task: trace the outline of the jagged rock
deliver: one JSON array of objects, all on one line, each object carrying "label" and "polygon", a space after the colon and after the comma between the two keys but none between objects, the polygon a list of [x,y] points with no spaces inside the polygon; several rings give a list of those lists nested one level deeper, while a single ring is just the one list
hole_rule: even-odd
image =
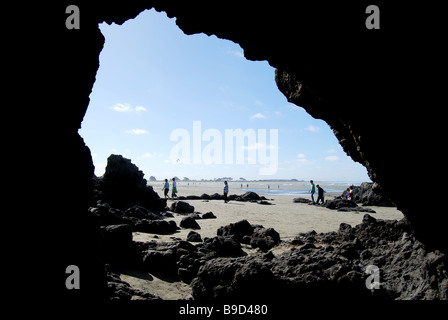
[{"label": "jagged rock", "polygon": [[144,175],[132,161],[120,155],[112,155],[108,156],[106,169],[104,175],[99,178],[94,178],[96,199],[102,200],[115,208],[124,209],[137,205],[143,206],[151,210],[162,211],[166,205],[166,199],[161,199],[151,186],[147,186],[147,181],[143,177]]}]

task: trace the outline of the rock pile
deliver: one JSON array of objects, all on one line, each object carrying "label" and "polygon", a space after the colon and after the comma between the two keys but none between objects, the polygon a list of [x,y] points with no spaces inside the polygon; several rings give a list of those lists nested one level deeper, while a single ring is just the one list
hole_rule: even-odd
[{"label": "rock pile", "polygon": [[[197,277],[192,281],[193,297],[199,300],[224,299],[238,299],[260,301],[273,300],[284,301],[310,301],[335,300],[354,301],[368,299],[448,299],[447,257],[439,251],[430,252],[410,234],[406,221],[390,221],[378,220],[366,214],[363,223],[355,227],[342,223],[337,233],[333,232],[318,234],[312,231],[300,235],[290,243],[290,249],[276,256],[272,252],[236,258],[220,258],[207,261],[200,269]],[[366,272],[367,266],[376,266],[379,270],[380,284],[379,289],[366,288],[366,282],[369,276]]]},{"label": "rock pile", "polygon": [[[255,202],[261,204],[271,204],[265,200],[269,200],[267,198],[263,196],[259,196],[257,193],[253,192],[247,192],[242,195],[238,195],[234,194],[228,196],[228,200],[238,201],[245,202]],[[178,199],[181,200],[224,200],[224,199],[223,195],[216,193],[212,195],[206,194],[205,193],[200,196],[193,195],[187,196],[179,196]]]}]

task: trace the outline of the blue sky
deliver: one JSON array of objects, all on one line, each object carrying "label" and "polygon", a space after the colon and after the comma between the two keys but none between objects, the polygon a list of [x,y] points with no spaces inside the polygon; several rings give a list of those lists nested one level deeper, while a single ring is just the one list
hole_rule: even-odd
[{"label": "blue sky", "polygon": [[[227,177],[253,179],[305,179],[341,181],[370,181],[365,168],[352,160],[343,151],[328,125],[323,121],[312,118],[301,108],[289,103],[277,88],[274,79],[274,69],[265,61],[254,62],[245,59],[241,47],[230,41],[202,34],[187,36],[165,14],[149,10],[120,26],[103,24],[100,28],[106,40],[100,56],[100,65],[80,133],[91,151],[97,175],[103,175],[109,154],[120,154],[132,160],[145,174],[146,179],[153,174],[158,180],[175,176],[193,179]],[[255,141],[246,138],[239,151],[235,140],[226,139],[226,130],[237,130],[255,133]],[[270,158],[269,166],[277,162],[268,175],[260,173],[268,164],[260,159],[261,150]],[[233,161],[226,161],[226,143],[233,146]],[[189,134],[189,142],[185,144],[188,137],[171,137],[180,130]],[[177,149],[185,150],[190,143],[190,158],[183,151],[172,157]],[[244,160],[242,164],[235,161],[237,152],[243,152]],[[214,161],[205,161],[204,155],[208,152]],[[258,129],[265,129],[266,142],[262,138],[263,132]],[[205,137],[207,132],[213,135],[208,141]],[[272,131],[278,132],[278,144]]]}]

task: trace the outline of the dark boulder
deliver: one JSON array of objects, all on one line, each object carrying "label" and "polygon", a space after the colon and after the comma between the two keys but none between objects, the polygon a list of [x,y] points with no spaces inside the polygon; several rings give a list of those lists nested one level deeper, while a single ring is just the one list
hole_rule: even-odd
[{"label": "dark boulder", "polygon": [[358,207],[341,207],[337,209],[337,211],[344,212],[353,212],[357,213],[361,212],[376,213],[373,209],[364,207],[360,207],[356,206]]},{"label": "dark boulder", "polygon": [[190,229],[201,229],[200,225],[199,225],[193,217],[187,216],[188,217],[183,217],[180,223],[180,227]]},{"label": "dark boulder", "polygon": [[155,214],[146,208],[141,206],[135,205],[130,208],[129,208],[123,213],[128,217],[130,217],[139,219],[158,220],[162,218],[163,217],[156,214]]},{"label": "dark boulder", "polygon": [[234,236],[218,236],[211,238],[204,238],[204,248],[209,251],[216,252],[217,256],[226,257],[234,257],[241,256],[242,252],[240,243],[236,239]]},{"label": "dark boulder", "polygon": [[350,208],[354,208],[358,205],[354,202],[350,200],[340,199],[333,199],[335,200],[330,200],[325,202],[324,206],[329,209]]},{"label": "dark boulder", "polygon": [[305,203],[307,204],[313,202],[309,199],[303,198],[298,197],[300,198],[294,198],[293,201],[295,203]]},{"label": "dark boulder", "polygon": [[202,215],[202,219],[216,219],[216,216],[212,213],[214,212],[208,212]]},{"label": "dark boulder", "polygon": [[221,200],[223,199],[223,195],[216,193],[215,193],[209,197],[211,198],[209,199],[214,200]]},{"label": "dark boulder", "polygon": [[254,230],[254,227],[246,220],[241,220],[241,221],[224,226],[220,227],[217,231],[217,235],[220,236],[231,236],[231,235],[235,236],[238,242],[243,242],[244,235],[245,236],[251,236]]},{"label": "dark boulder", "polygon": [[242,195],[237,198],[236,200],[241,201],[253,201],[266,200],[266,198],[264,197],[260,197],[257,193],[249,191]]},{"label": "dark boulder", "polygon": [[190,242],[202,242],[202,239],[200,234],[194,231],[190,231],[188,235],[187,236],[186,240]]},{"label": "dark boulder", "polygon": [[256,228],[253,233],[251,237],[250,244],[253,248],[259,248],[261,251],[266,252],[270,249],[272,248],[280,242],[280,236],[277,231],[276,231],[272,228]]},{"label": "dark boulder", "polygon": [[176,264],[177,261],[175,251],[172,249],[162,251],[156,250],[149,250],[144,252],[143,263],[143,267],[151,273],[167,275],[177,273],[177,269]]},{"label": "dark boulder", "polygon": [[174,233],[178,228],[175,222],[176,221],[170,221],[168,222],[164,220],[152,220],[142,219],[137,222],[135,226],[135,231],[139,231],[140,232],[158,234],[165,235]]},{"label": "dark boulder", "polygon": [[96,207],[90,207],[89,210],[98,220],[98,221],[101,226],[116,225],[125,224],[134,225],[133,220],[128,217],[120,210],[115,208],[110,208],[109,204],[99,201]]},{"label": "dark boulder", "polygon": [[141,263],[141,258],[139,249],[132,240],[132,226],[125,224],[120,225],[112,225],[101,228],[104,241],[103,244],[105,261],[114,266],[125,267],[138,267]]},{"label": "dark boulder", "polygon": [[132,226],[125,224],[119,225],[112,225],[108,226],[103,229],[104,230],[103,235],[106,243],[112,246],[126,246],[132,243]]},{"label": "dark boulder", "polygon": [[171,206],[171,211],[175,212],[176,213],[193,213],[195,209],[194,206],[193,206],[186,202],[182,201],[175,201]]}]

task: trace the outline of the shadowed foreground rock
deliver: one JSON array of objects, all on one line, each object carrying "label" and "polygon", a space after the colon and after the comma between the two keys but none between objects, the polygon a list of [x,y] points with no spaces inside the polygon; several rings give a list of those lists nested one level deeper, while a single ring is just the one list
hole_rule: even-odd
[{"label": "shadowed foreground rock", "polygon": [[[222,258],[209,260],[200,269],[197,277],[192,282],[193,295],[195,299],[207,301],[217,299],[229,300],[278,301],[332,301],[336,300],[351,301],[402,299],[448,299],[447,257],[439,251],[428,251],[423,244],[410,235],[408,225],[403,221],[388,221],[378,220],[366,214],[363,223],[353,228],[346,224],[342,224],[338,232],[321,233],[309,232],[298,237],[291,243],[304,244],[300,247],[294,246],[275,256],[272,252],[236,258]],[[380,269],[380,289],[367,289],[366,284],[367,277],[366,268],[372,264]]]}]

